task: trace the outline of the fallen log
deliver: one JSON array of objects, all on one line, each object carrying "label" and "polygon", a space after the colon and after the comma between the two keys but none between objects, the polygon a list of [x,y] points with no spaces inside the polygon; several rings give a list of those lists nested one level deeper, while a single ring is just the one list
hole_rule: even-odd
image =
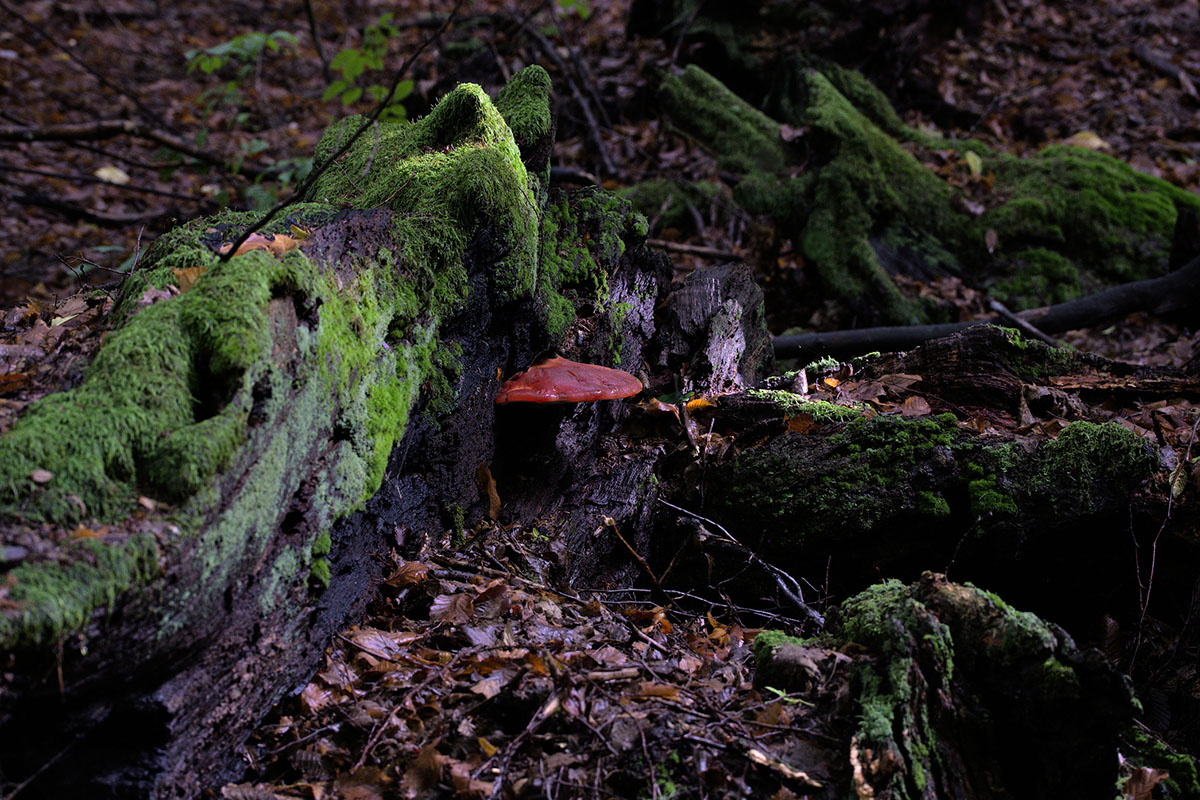
[{"label": "fallen log", "polygon": [[[1,593],[0,770],[30,796],[191,797],[241,772],[238,744],[282,695],[305,684],[331,634],[358,613],[390,566],[392,550],[411,548],[484,515],[476,468],[493,460],[494,395],[502,377],[529,363],[539,351],[569,342],[568,356],[637,368],[665,265],[643,245],[644,223],[608,193],[585,190],[571,196],[546,191],[553,127],[547,74],[535,66],[517,75],[492,101],[478,86],[461,85],[414,125],[381,126],[378,137],[362,137],[253,248],[225,261],[216,256],[253,218],[232,212],[182,225],[157,241],[107,322],[112,328],[79,384],[30,405],[0,439],[0,538],[6,553]],[[592,411],[575,450],[582,462],[614,419]],[[319,143],[317,157],[335,151],[355,125],[353,118],[333,125]],[[69,758],[72,770],[49,768]]]}]

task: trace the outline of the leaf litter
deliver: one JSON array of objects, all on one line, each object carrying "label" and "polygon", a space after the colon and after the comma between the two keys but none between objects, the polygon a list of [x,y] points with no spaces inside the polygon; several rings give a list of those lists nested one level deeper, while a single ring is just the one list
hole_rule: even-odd
[{"label": "leaf litter", "polygon": [[[432,556],[421,562],[399,560],[367,620],[338,636],[313,680],[262,727],[246,748],[253,779],[238,786],[283,797],[322,798],[334,796],[368,798],[609,797],[665,795],[668,783],[680,791],[730,795],[797,797],[814,788],[848,780],[837,771],[849,732],[829,728],[849,699],[849,672],[839,660],[801,695],[754,685],[750,647],[759,630],[742,626],[732,614],[631,599],[636,593],[576,595],[528,579],[530,564],[512,563],[509,570],[481,568],[468,551],[458,557]],[[530,534],[492,525],[485,536],[506,540]]]}]

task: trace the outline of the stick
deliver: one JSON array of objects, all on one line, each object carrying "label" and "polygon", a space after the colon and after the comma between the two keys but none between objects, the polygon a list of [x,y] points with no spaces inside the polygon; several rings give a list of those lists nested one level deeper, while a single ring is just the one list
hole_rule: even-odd
[{"label": "stick", "polygon": [[[1158,316],[1184,312],[1195,307],[1195,299],[1200,293],[1200,255],[1179,269],[1162,277],[1133,282],[1105,290],[1087,297],[1044,308],[1021,312],[1018,316],[1046,334],[1096,326],[1136,311],[1146,311]],[[849,356],[874,351],[892,351],[909,349],[931,339],[944,337],[978,324],[1005,324],[1004,317],[998,317],[966,322],[916,326],[889,326],[820,333],[810,333],[774,337],[775,355],[780,358],[806,357],[813,355]]]},{"label": "stick", "polygon": [[[128,135],[149,140],[208,163],[229,169],[228,161],[221,156],[192,146],[172,135],[134,120],[101,120],[84,123],[64,123],[41,126],[0,126],[0,141],[32,142],[37,141],[62,141],[66,142],[109,139],[122,135]],[[243,164],[238,172],[254,179],[263,174],[263,170]]]}]

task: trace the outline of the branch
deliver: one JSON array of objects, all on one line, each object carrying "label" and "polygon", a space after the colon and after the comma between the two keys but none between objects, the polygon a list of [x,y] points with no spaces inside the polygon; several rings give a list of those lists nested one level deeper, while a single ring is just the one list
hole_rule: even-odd
[{"label": "branch", "polygon": [[111,82],[101,73],[78,57],[75,53],[62,45],[59,41],[23,15],[6,0],[0,0],[0,7],[20,20],[40,37],[65,54],[71,61],[94,77],[100,84],[121,95],[130,99],[141,112],[148,118],[154,120],[163,128],[171,129],[173,126],[159,114],[145,105],[137,95],[130,91]]},{"label": "branch", "polygon": [[[136,120],[100,120],[86,123],[64,123],[41,126],[0,126],[0,141],[30,142],[37,141],[68,141],[101,140],[127,135],[149,140],[197,159],[230,170],[229,161],[218,154],[197,148],[166,132],[146,125]],[[243,164],[237,172],[251,178],[256,178],[264,174],[264,170]]]},{"label": "branch", "polygon": [[[1182,267],[1164,276],[1117,286],[1083,298],[1040,309],[1021,312],[1018,316],[1045,333],[1050,334],[1099,325],[1137,311],[1145,311],[1158,316],[1184,312],[1194,308],[1200,289],[1200,256],[1196,256]],[[776,357],[788,358],[828,355],[843,357],[874,351],[893,351],[909,349],[931,339],[944,337],[978,324],[1006,324],[1002,316],[974,321],[920,326],[891,326],[774,337]]]},{"label": "branch", "polygon": [[9,172],[27,174],[59,179],[75,182],[106,185],[116,190],[151,194],[200,203],[206,202],[206,198],[132,184],[120,184],[90,175],[58,173],[41,169],[17,167],[4,164],[0,164],[0,172]]},{"label": "branch", "polygon": [[358,128],[339,149],[334,152],[321,165],[316,165],[304,181],[300,183],[290,197],[278,203],[253,225],[247,228],[238,238],[233,241],[226,252],[220,257],[220,261],[228,261],[251,235],[261,229],[286,208],[298,201],[335,162],[345,154],[362,134],[376,122],[395,94],[402,78],[412,64],[426,48],[430,44],[441,36],[455,18],[464,0],[457,0],[453,9],[434,33],[427,37],[396,71],[388,91]]}]

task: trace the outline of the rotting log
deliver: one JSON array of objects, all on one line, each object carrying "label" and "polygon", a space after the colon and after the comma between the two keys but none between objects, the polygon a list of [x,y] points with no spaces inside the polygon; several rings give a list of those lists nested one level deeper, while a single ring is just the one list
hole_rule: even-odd
[{"label": "rotting log", "polygon": [[[393,548],[408,549],[483,514],[476,469],[493,458],[493,399],[500,379],[548,348],[637,370],[664,272],[663,259],[644,248],[645,222],[605,192],[550,193],[547,180],[554,129],[547,73],[535,66],[518,74],[492,101],[478,86],[461,85],[416,124],[383,125],[359,141],[269,233],[304,238],[299,247],[252,251],[220,263],[215,251],[254,217],[230,212],[184,225],[161,238],[125,289],[105,341],[80,384],[31,405],[0,439],[0,534],[19,564],[7,559],[0,605],[3,682],[0,686],[0,770],[29,796],[191,798],[241,772],[237,746],[276,700],[306,682],[330,635],[358,612],[389,565]],[[577,438],[576,455],[583,461],[614,420],[599,406],[580,412],[590,435]],[[318,159],[336,149],[355,127],[353,118],[331,126],[316,148]]]},{"label": "rotting log", "polygon": [[[858,73],[801,53],[779,71],[787,77],[786,97],[774,103],[775,119],[741,98],[695,64],[663,79],[658,97],[671,120],[715,155],[739,208],[772,221],[776,242],[790,241],[802,261],[804,280],[822,290],[813,297],[839,300],[861,324],[911,325],[937,322],[947,311],[901,291],[894,274],[921,281],[952,275],[1017,310],[1075,300],[1104,287],[1162,276],[1171,266],[1171,244],[1179,211],[1200,210],[1199,197],[1135,170],[1111,156],[1077,147],[1056,144],[1026,159],[998,152],[975,140],[953,141],[905,126],[880,91]],[[965,186],[958,186],[927,165],[949,162],[964,173]],[[782,327],[804,323],[798,309],[770,309]],[[661,193],[647,192],[642,211],[655,213]],[[686,188],[677,199],[686,206]]]}]

